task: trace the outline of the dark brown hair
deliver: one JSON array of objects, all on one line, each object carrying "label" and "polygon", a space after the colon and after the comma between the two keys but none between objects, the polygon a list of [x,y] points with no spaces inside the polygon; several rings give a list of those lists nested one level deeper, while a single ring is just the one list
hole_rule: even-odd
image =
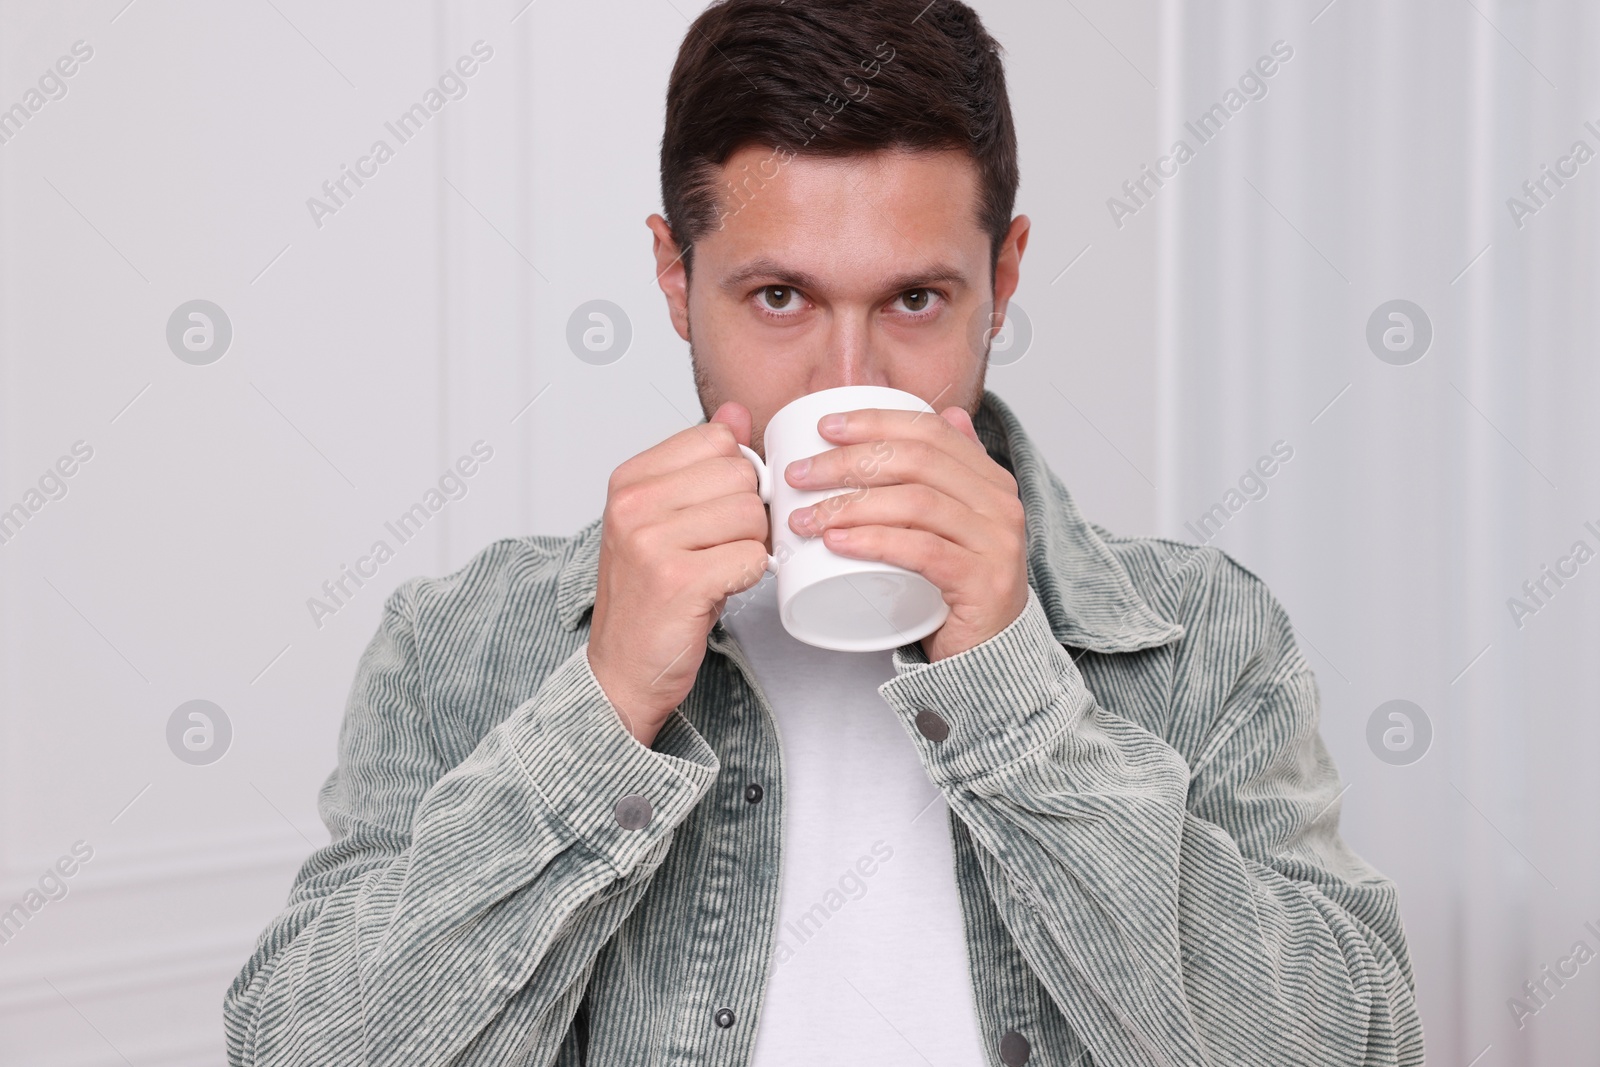
[{"label": "dark brown hair", "polygon": [[[975,162],[978,173],[977,224],[991,236],[991,274],[1010,221],[1019,179],[1015,133],[998,45],[969,5],[953,0],[719,0],[695,19],[682,43],[669,80],[660,162],[664,214],[689,270],[695,241],[720,225],[796,154],[835,158],[885,149],[963,149]],[[754,143],[774,149],[758,170],[719,185],[720,169],[734,151]]]}]

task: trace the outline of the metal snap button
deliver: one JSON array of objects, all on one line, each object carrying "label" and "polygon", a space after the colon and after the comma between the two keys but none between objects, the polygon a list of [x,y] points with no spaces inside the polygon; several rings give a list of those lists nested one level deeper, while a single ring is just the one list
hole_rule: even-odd
[{"label": "metal snap button", "polygon": [[714,1016],[714,1020],[717,1026],[721,1028],[727,1028],[732,1026],[735,1020],[735,1015],[731,1008],[723,1007],[717,1010]]},{"label": "metal snap button", "polygon": [[1002,1037],[1000,1044],[1000,1060],[1008,1067],[1022,1067],[1029,1058],[1031,1050],[1029,1043],[1025,1037],[1015,1030],[1007,1031]]},{"label": "metal snap button", "polygon": [[757,783],[750,783],[745,788],[744,793],[744,797],[748,802],[753,804],[760,802],[764,795],[764,791],[761,785]]},{"label": "metal snap button", "polygon": [[949,727],[946,721],[936,713],[929,709],[918,710],[915,720],[916,727],[925,737],[935,742],[941,742],[949,736]]},{"label": "metal snap button", "polygon": [[617,801],[614,807],[614,816],[618,824],[628,830],[635,830],[645,827],[650,822],[653,813],[651,803],[645,796],[636,793],[624,796]]}]

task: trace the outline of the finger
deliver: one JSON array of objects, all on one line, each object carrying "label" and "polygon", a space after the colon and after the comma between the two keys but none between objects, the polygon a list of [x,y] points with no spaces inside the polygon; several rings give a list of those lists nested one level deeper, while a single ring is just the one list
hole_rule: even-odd
[{"label": "finger", "polygon": [[722,601],[755,585],[766,572],[766,544],[758,537],[745,537],[740,541],[731,541],[694,552],[694,558],[706,575],[707,589],[715,590],[715,597]]},{"label": "finger", "polygon": [[676,510],[735,493],[755,493],[758,483],[755,467],[741,454],[733,457],[718,455],[705,458],[685,466],[634,482],[613,491],[610,502],[613,512],[623,516],[634,514],[645,520],[659,512]]},{"label": "finger", "polygon": [[946,601],[963,598],[967,585],[987,574],[983,557],[929,531],[882,525],[864,525],[836,529],[824,535],[825,546],[839,554],[855,558],[878,560],[921,574],[944,593]]},{"label": "finger", "polygon": [[987,479],[1002,483],[1010,475],[991,458],[975,434],[968,436],[942,416],[936,414],[890,409],[865,408],[829,414],[843,415],[843,425],[837,429],[822,429],[822,423],[831,416],[823,416],[818,423],[820,435],[832,444],[848,444],[883,439],[921,440],[946,452]]},{"label": "finger", "polygon": [[705,595],[720,614],[727,597],[743,592],[758,583],[765,574],[768,555],[764,542],[758,538],[749,538],[729,542],[693,553],[699,574],[703,576]]},{"label": "finger", "polygon": [[753,418],[751,412],[743,405],[736,401],[725,401],[710,417],[709,422],[727,425],[733,431],[738,442],[747,445],[751,442]]},{"label": "finger", "polygon": [[647,551],[675,550],[692,551],[715,547],[732,541],[749,540],[764,541],[769,530],[766,508],[752,492],[738,492],[698,503],[665,514],[660,520],[637,531]]},{"label": "finger", "polygon": [[803,535],[816,536],[830,529],[868,525],[880,525],[925,530],[979,554],[994,558],[1010,549],[1004,538],[1016,536],[1006,534],[998,525],[961,502],[926,485],[911,483],[879,486],[828,498],[812,506],[794,509],[789,520],[790,528]]},{"label": "finger", "polygon": [[983,448],[970,414],[960,406],[953,405],[940,412],[941,416],[965,436]]},{"label": "finger", "polygon": [[784,472],[789,484],[810,491],[844,486],[856,489],[897,484],[923,484],[991,516],[1002,516],[1009,507],[1008,499],[1016,499],[1015,483],[1003,468],[995,467],[1008,481],[991,480],[927,441],[912,439],[882,439],[833,448],[809,457],[809,468],[799,474],[799,464],[791,464]]},{"label": "finger", "polygon": [[[678,556],[670,563],[661,567],[652,576],[669,601],[697,611],[708,609],[713,617],[720,615],[729,597],[743,592],[758,583],[766,573],[768,554],[762,540],[740,539]],[[666,659],[674,663],[692,644],[676,650]]]},{"label": "finger", "polygon": [[739,444],[749,444],[748,411],[741,426],[732,409],[743,407],[731,402],[721,406],[716,414],[723,417],[685,428],[616,467],[611,479],[611,489],[661,475],[707,458],[719,457],[749,465],[738,449]]}]

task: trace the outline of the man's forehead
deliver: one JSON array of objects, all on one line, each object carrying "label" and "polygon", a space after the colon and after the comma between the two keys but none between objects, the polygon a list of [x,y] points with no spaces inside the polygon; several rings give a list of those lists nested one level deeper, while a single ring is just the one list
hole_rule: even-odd
[{"label": "man's forehead", "polygon": [[701,238],[696,263],[714,260],[719,278],[735,284],[786,271],[789,283],[803,287],[802,274],[815,280],[844,266],[889,286],[898,278],[974,283],[980,270],[988,239],[977,222],[977,169],[964,152],[887,150],[843,157],[786,156],[769,148],[751,146],[733,154],[723,168],[721,220]]}]

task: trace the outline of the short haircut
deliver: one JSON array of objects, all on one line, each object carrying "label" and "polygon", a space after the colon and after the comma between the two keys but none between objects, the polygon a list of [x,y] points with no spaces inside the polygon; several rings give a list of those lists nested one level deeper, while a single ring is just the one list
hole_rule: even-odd
[{"label": "short haircut", "polygon": [[[694,21],[683,40],[669,80],[660,161],[664,214],[688,272],[695,242],[724,223],[719,170],[735,151],[750,145],[771,146],[786,164],[794,155],[836,158],[887,149],[964,151],[975,162],[978,176],[977,223],[991,238],[991,276],[1011,218],[1019,181],[1016,139],[998,43],[989,35],[973,8],[952,0],[718,0]],[[729,195],[743,193],[727,181]]]}]

